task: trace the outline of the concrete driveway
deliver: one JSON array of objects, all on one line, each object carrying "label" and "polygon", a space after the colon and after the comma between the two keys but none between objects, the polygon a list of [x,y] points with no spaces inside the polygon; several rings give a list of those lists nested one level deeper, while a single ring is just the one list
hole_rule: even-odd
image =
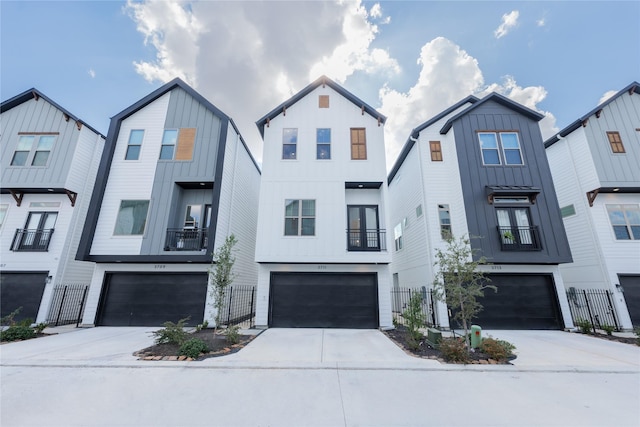
[{"label": "concrete driveway", "polygon": [[153,343],[149,332],[157,328],[108,328],[102,327],[0,346],[0,425],[5,426],[305,426],[532,426],[640,426],[640,347],[561,332],[494,331],[489,334],[516,344],[519,356],[512,366],[445,365],[408,356],[378,331],[275,329],[265,331],[244,349],[233,355],[196,362],[140,362],[130,353]]}]

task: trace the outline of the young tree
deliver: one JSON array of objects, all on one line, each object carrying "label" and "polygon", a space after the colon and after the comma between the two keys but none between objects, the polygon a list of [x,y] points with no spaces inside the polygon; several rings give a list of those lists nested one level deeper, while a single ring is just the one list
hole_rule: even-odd
[{"label": "young tree", "polygon": [[214,308],[216,309],[214,333],[215,334],[222,321],[222,311],[224,306],[224,302],[227,289],[235,277],[235,275],[232,269],[235,262],[235,258],[233,254],[233,247],[238,241],[232,233],[226,238],[224,243],[214,253],[212,259],[212,264],[209,270],[213,285],[211,295],[214,301]]},{"label": "young tree", "polygon": [[[483,309],[478,297],[484,297],[484,289],[492,289],[497,292],[496,286],[489,284],[490,280],[482,272],[478,271],[478,266],[486,263],[486,259],[482,257],[474,261],[472,256],[478,251],[471,248],[470,239],[465,236],[458,239],[451,235],[446,241],[447,245],[444,251],[439,249],[436,250],[436,273],[434,283],[435,297],[446,303],[448,307],[456,312],[454,319],[460,321],[467,337],[472,319]],[[469,344],[465,338],[465,344],[468,348]]]}]

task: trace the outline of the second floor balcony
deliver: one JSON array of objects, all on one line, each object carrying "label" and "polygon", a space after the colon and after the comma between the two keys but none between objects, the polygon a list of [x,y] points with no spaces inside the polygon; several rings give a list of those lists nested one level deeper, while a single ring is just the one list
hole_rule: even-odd
[{"label": "second floor balcony", "polygon": [[537,226],[522,226],[504,227],[498,226],[497,229],[501,244],[501,250],[506,251],[537,251],[542,250],[542,247],[539,230]]},{"label": "second floor balcony", "polygon": [[386,230],[382,229],[368,229],[364,230],[347,230],[347,245],[348,251],[374,251],[378,252],[382,251],[386,251]]},{"label": "second floor balcony", "polygon": [[208,229],[195,229],[167,229],[165,243],[164,251],[202,251],[206,249],[208,245]]},{"label": "second floor balcony", "polygon": [[12,242],[11,249],[12,251],[21,252],[44,252],[48,251],[50,240],[54,230],[53,228],[49,229],[17,229]]}]

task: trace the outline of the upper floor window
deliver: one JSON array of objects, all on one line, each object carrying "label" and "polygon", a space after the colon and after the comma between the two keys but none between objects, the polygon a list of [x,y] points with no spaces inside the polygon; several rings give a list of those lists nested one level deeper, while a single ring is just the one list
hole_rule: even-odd
[{"label": "upper floor window", "polygon": [[619,132],[615,131],[610,131],[612,132],[606,132],[613,153],[625,153],[625,151]]},{"label": "upper floor window", "polygon": [[575,205],[571,204],[561,208],[560,211],[562,218],[570,217],[571,216],[576,215],[576,211],[574,206]]},{"label": "upper floor window", "polygon": [[484,165],[523,165],[523,160],[517,132],[479,132],[478,134],[482,155]]},{"label": "upper floor window", "polygon": [[322,159],[322,160],[331,158],[331,129],[327,128],[318,128],[316,134],[317,132],[317,159]]},{"label": "upper floor window", "polygon": [[315,236],[315,200],[293,200],[287,199],[285,202],[285,236]]},{"label": "upper floor window", "polygon": [[395,250],[398,251],[402,249],[403,247],[403,231],[402,222],[399,222],[394,228],[394,232]]},{"label": "upper floor window", "polygon": [[8,204],[0,204],[0,228],[4,222],[8,208]]},{"label": "upper floor window", "polygon": [[365,128],[351,128],[350,132],[351,138],[351,160],[366,160],[367,156],[366,149],[366,137]]},{"label": "upper floor window", "polygon": [[531,225],[530,213],[528,207],[501,207],[496,209],[499,236],[502,250],[509,251],[528,251],[541,250],[542,248],[538,227]]},{"label": "upper floor window", "polygon": [[423,213],[422,209],[422,205],[420,203],[416,208],[416,216],[417,218],[421,217]]},{"label": "upper floor window", "polygon": [[434,161],[441,161],[443,160],[442,156],[441,143],[440,141],[430,141],[429,144],[430,144],[431,160]]},{"label": "upper floor window", "polygon": [[128,144],[125,156],[125,160],[138,160],[144,135],[144,130],[131,130],[129,137]]},{"label": "upper floor window", "polygon": [[47,251],[51,237],[53,233],[58,213],[56,212],[30,212],[24,229],[18,229],[14,237],[11,251]]},{"label": "upper floor window", "polygon": [[149,204],[149,200],[122,200],[119,209],[114,232],[115,235],[143,235],[145,230],[146,223]]},{"label": "upper floor window", "polygon": [[282,159],[297,159],[297,140],[298,128],[283,128],[283,152]]},{"label": "upper floor window", "polygon": [[452,237],[451,222],[449,204],[439,204],[438,209],[440,225],[441,238],[446,240]]},{"label": "upper floor window", "polygon": [[58,133],[50,134],[20,134],[17,146],[11,161],[11,166],[24,166],[28,164],[32,166],[46,166],[52,148]]},{"label": "upper floor window", "polygon": [[620,204],[616,205],[606,205],[609,217],[615,236],[617,240],[640,240],[640,205],[630,204]]},{"label": "upper floor window", "polygon": [[163,136],[160,154],[160,159],[167,160],[172,160],[174,156],[175,145],[176,145],[178,134],[178,130],[174,129],[168,129],[164,131]]},{"label": "upper floor window", "polygon": [[319,108],[329,108],[329,95],[319,95]]}]

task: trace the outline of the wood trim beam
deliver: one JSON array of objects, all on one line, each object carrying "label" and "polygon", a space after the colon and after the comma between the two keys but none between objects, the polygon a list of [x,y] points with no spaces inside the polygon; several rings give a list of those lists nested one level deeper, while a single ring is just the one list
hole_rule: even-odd
[{"label": "wood trim beam", "polygon": [[17,207],[20,207],[24,194],[23,192],[12,190],[10,190],[9,189],[10,193],[16,202]]},{"label": "wood trim beam", "polygon": [[593,204],[600,190],[601,189],[596,189],[586,193],[586,194],[589,204],[590,207],[593,207]]},{"label": "wood trim beam", "polygon": [[70,117],[67,113],[63,113],[63,117],[66,123],[67,122],[68,122],[70,118]]},{"label": "wood trim beam", "polygon": [[582,124],[582,127],[586,127],[588,122],[588,118],[584,120],[583,120],[581,124]]},{"label": "wood trim beam", "polygon": [[76,121],[76,126],[79,131],[81,130],[82,126],[82,122],[78,121]]},{"label": "wood trim beam", "polygon": [[271,127],[270,126],[270,118],[267,118],[266,123],[267,128]]},{"label": "wood trim beam", "polygon": [[284,106],[283,109],[283,116],[286,116],[286,106]]},{"label": "wood trim beam", "polygon": [[36,91],[32,91],[33,96],[36,101],[38,101],[40,97],[38,93]]},{"label": "wood trim beam", "polygon": [[601,112],[602,114],[602,109],[600,109],[595,113],[596,117],[596,118],[600,118]]},{"label": "wood trim beam", "polygon": [[77,199],[77,193],[65,189],[65,193],[66,193],[71,203],[71,206],[74,207]]}]

